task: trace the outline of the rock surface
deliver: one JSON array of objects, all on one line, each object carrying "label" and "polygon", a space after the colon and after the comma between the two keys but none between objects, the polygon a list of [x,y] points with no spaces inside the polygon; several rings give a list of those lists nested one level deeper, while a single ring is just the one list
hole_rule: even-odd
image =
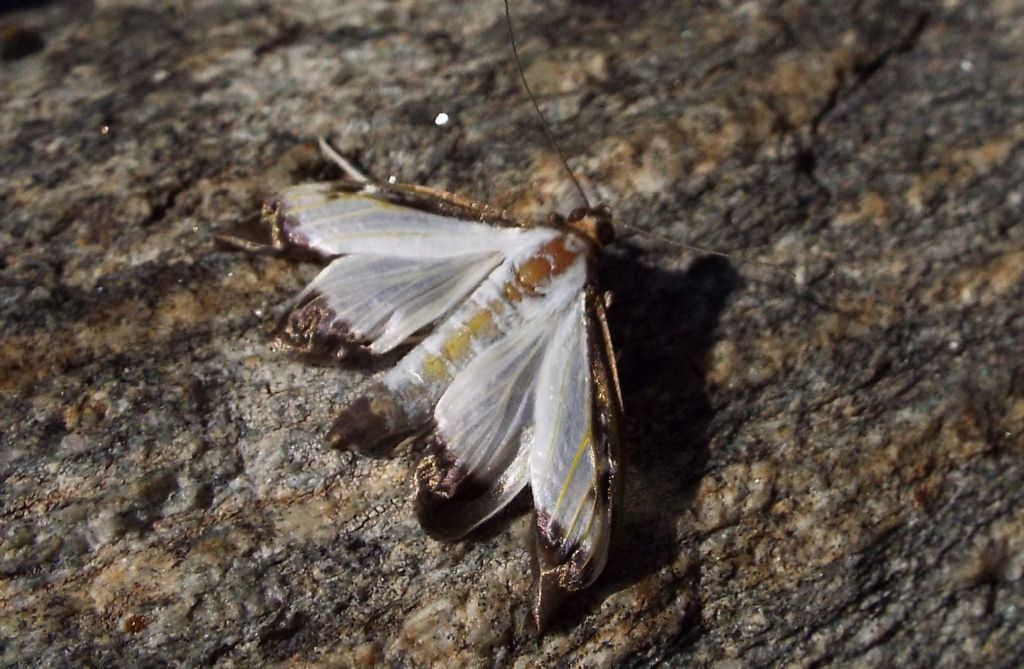
[{"label": "rock surface", "polygon": [[618,219],[688,243],[734,254],[725,259],[638,236],[610,251],[603,270],[627,401],[628,477],[612,559],[599,583],[567,603],[550,634],[534,639],[524,625],[529,579],[522,504],[464,543],[437,544],[418,528],[411,506],[412,448],[380,461],[326,450],[320,442],[332,412],[373,370],[312,366],[268,345],[266,334],[282,304],[316,272],[313,265],[219,249],[214,236],[254,216],[261,197],[288,183],[334,176],[311,142],[323,134],[371,174],[447,188],[528,212],[577,204],[512,70],[500,2],[302,1],[19,2],[0,17],[4,34],[36,34],[40,48],[0,62],[0,148],[0,663],[4,666],[697,666],[1018,667],[1024,652],[1024,6],[1019,0],[788,0],[736,2],[516,1],[525,70],[587,191],[614,206]]}]

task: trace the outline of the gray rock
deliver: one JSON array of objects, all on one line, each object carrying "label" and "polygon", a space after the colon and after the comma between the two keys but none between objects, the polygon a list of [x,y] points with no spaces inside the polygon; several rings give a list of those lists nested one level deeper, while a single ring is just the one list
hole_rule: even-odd
[{"label": "gray rock", "polygon": [[604,270],[626,399],[627,481],[613,556],[598,584],[566,603],[550,633],[537,640],[525,628],[529,578],[522,504],[464,543],[428,540],[415,522],[410,501],[414,448],[379,461],[326,450],[320,443],[333,409],[372,373],[366,369],[312,366],[268,345],[266,334],[281,306],[316,272],[312,265],[219,249],[214,237],[255,215],[261,197],[288,183],[336,175],[311,144],[321,134],[372,174],[447,188],[526,212],[575,207],[574,194],[523,95],[511,64],[500,2],[141,2],[109,1],[26,3],[0,21],[37,30],[43,50],[0,64],[0,514],[0,664],[7,666],[657,666],[1016,666],[1024,647],[1024,4],[1010,0],[978,1],[516,2],[526,72],[587,190],[613,206],[619,220],[729,257],[682,250],[655,237],[634,236],[609,252]]}]

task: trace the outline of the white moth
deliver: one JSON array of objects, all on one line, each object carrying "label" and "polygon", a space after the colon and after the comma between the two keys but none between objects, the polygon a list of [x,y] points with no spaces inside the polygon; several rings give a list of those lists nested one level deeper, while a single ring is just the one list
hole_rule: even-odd
[{"label": "white moth", "polygon": [[459,539],[498,512],[528,485],[532,491],[534,515],[532,620],[541,630],[564,597],[592,583],[606,563],[620,474],[617,462],[621,400],[602,297],[594,282],[598,250],[612,238],[610,213],[605,207],[576,209],[566,220],[556,215],[535,223],[453,194],[414,186],[351,180],[289,187],[266,204],[263,212],[277,247],[312,253],[330,262],[299,297],[282,324],[283,338],[303,350],[343,356],[357,350],[379,355],[416,340],[404,358],[340,410],[327,439],[333,446],[363,452],[389,447],[411,435],[424,435],[425,451],[416,473],[418,517],[430,535],[447,540]]}]

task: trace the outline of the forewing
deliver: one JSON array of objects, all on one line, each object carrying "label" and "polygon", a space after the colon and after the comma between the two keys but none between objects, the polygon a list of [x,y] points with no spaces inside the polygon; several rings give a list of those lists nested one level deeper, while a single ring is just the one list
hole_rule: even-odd
[{"label": "forewing", "polygon": [[532,613],[536,626],[542,629],[553,610],[567,595],[588,585],[599,575],[607,558],[617,477],[618,423],[620,411],[609,346],[602,326],[603,308],[597,295],[588,290],[581,294],[568,315],[562,320],[540,365],[535,410],[535,433],[530,459],[530,475],[535,507],[534,589]]},{"label": "forewing", "polygon": [[546,345],[558,327],[558,313],[528,323],[487,348],[457,375],[436,406],[434,414],[437,427],[429,443],[429,448],[417,471],[418,492],[417,505],[421,523],[433,536],[445,539],[459,538],[499,511],[525,487],[529,477],[529,448],[538,368]]},{"label": "forewing", "polygon": [[283,191],[266,205],[264,214],[274,228],[280,246],[291,247],[328,257],[346,254],[365,254],[422,259],[500,251],[516,241],[519,229],[501,227],[440,215],[409,206],[402,206],[385,200],[374,185],[361,186],[359,191],[344,183],[328,182],[297,185]]}]

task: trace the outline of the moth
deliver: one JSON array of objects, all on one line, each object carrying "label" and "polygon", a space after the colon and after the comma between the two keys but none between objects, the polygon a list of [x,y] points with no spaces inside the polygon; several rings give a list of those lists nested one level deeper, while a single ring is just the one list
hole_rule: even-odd
[{"label": "moth", "polygon": [[282,338],[301,350],[344,357],[358,350],[375,356],[411,345],[404,357],[339,410],[327,439],[332,446],[367,453],[386,448],[417,434],[424,450],[416,471],[416,510],[422,527],[436,539],[458,540],[493,516],[529,485],[533,499],[531,619],[540,631],[564,598],[594,582],[607,559],[621,475],[618,458],[622,404],[603,296],[596,284],[596,264],[600,250],[614,238],[610,211],[606,206],[578,208],[566,217],[552,215],[536,222],[456,194],[419,186],[373,182],[351,170],[353,179],[291,186],[265,203],[262,216],[276,247],[319,256],[328,263],[297,299],[280,325]]},{"label": "moth", "polygon": [[[404,346],[412,346],[400,361],[339,410],[327,440],[334,447],[369,453],[416,435],[425,447],[416,471],[416,512],[424,530],[442,540],[460,539],[500,511],[529,485],[533,499],[531,619],[536,630],[541,631],[567,595],[587,587],[599,576],[607,560],[621,476],[619,458],[622,400],[607,321],[605,300],[596,283],[598,254],[615,236],[608,207],[578,207],[565,218],[554,214],[535,222],[448,191],[369,180],[323,141],[320,148],[349,175],[346,180],[291,186],[265,203],[261,217],[276,248],[315,255],[328,263],[297,298],[281,327],[282,338],[302,350],[344,356],[358,350],[377,356]],[[526,79],[518,53],[508,0],[504,3],[511,46],[522,84],[584,203],[587,199],[554,139]]]}]

